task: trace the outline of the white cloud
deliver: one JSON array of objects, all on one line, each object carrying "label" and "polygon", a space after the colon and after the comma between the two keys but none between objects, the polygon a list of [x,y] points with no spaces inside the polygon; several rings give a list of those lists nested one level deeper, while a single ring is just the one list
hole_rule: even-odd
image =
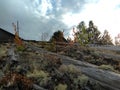
[{"label": "white cloud", "polygon": [[87,25],[89,21],[89,20],[93,20],[93,21],[100,31],[103,32],[105,29],[108,30],[113,39],[114,39],[115,36],[119,33],[120,33],[120,21],[119,17],[120,13],[120,8],[116,7],[120,4],[120,0],[99,0],[99,1],[91,3],[84,4],[86,5],[84,6],[82,11],[81,12],[76,14],[72,13],[68,13],[64,15],[63,16],[64,20],[63,21],[67,24],[71,26],[75,24],[75,25],[79,23],[79,22],[83,20],[84,21],[85,21]]},{"label": "white cloud", "polygon": [[51,3],[50,0],[42,0],[40,5],[37,7],[38,11],[42,11],[40,13],[43,15],[41,16],[45,16],[48,10],[52,10],[52,8],[53,8]]},{"label": "white cloud", "polygon": [[70,30],[71,32],[71,27],[78,24],[81,21],[85,21],[86,24],[88,24],[89,20],[93,20],[93,21],[98,27],[98,29],[102,31],[106,29],[109,30],[110,34],[113,36],[115,36],[118,32],[119,34],[120,27],[119,29],[120,18],[119,20],[120,10],[120,0],[0,0],[0,13],[1,11],[0,18],[0,27],[5,29],[11,32],[13,32],[13,28],[11,24],[11,23],[17,21],[15,20],[19,20],[20,24],[20,32],[22,37],[28,39],[32,39],[39,40],[40,36],[39,37],[40,34],[38,33],[47,32],[51,34],[55,31],[59,29],[65,29],[65,31],[67,34]]},{"label": "white cloud", "polygon": [[14,33],[13,27],[12,26],[12,22],[16,22],[18,20],[20,24],[20,36],[24,38],[25,39],[31,39],[40,40],[40,33],[46,32],[50,35],[55,31],[62,28],[67,28],[67,26],[58,18],[54,16],[54,12],[52,15],[52,13],[47,15],[48,10],[52,10],[52,5],[50,1],[50,0],[19,0],[9,0],[11,1],[5,0],[0,0],[0,13],[1,11],[0,18],[0,28],[2,28],[10,32]]}]

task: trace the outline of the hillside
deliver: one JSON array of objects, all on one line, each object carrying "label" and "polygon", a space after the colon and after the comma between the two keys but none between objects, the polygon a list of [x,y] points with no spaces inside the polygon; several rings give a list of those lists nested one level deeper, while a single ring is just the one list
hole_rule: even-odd
[{"label": "hillside", "polygon": [[[2,90],[13,90],[13,88],[17,88],[14,90],[109,90],[119,90],[120,88],[119,84],[120,82],[120,60],[118,51],[104,50],[94,48],[86,47],[82,47],[78,45],[70,45],[60,46],[62,45],[55,46],[54,44],[50,45],[45,43],[37,42],[25,42],[25,44],[24,49],[20,50],[22,49],[16,47],[9,43],[0,45],[0,63],[1,61],[0,68],[0,85]],[[111,56],[113,55],[114,57]]]}]

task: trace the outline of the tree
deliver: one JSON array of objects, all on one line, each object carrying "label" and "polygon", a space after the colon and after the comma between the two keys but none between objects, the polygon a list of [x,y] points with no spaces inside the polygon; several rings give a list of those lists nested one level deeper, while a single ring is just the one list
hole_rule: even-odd
[{"label": "tree", "polygon": [[14,23],[12,23],[14,29],[15,35],[15,39],[14,37],[15,44],[19,47],[20,47],[24,44],[23,43],[19,36],[18,23],[17,21],[17,25]]},{"label": "tree", "polygon": [[41,34],[41,39],[42,41],[46,41],[49,35],[47,32],[45,32]]},{"label": "tree", "polygon": [[56,42],[67,42],[67,40],[65,39],[62,31],[59,30],[55,32],[54,33],[50,40],[51,42],[55,41]]},{"label": "tree", "polygon": [[112,40],[110,36],[108,31],[106,30],[105,29],[102,37],[101,36],[101,41],[103,45],[113,45]]},{"label": "tree", "polygon": [[76,41],[80,43],[81,45],[85,45],[88,44],[88,35],[86,27],[84,21],[82,21],[82,23],[81,21],[77,27],[78,31],[78,32],[75,33],[75,35],[77,39]]},{"label": "tree", "polygon": [[82,23],[81,21],[77,27],[78,31],[75,33],[74,31],[75,35],[75,40],[81,44],[82,45],[90,44],[94,44],[99,42],[99,37],[101,33],[100,32],[97,28],[98,27],[95,27],[94,23],[91,21],[89,21],[89,25],[88,29],[85,25],[84,21],[82,21]]},{"label": "tree", "polygon": [[88,39],[89,43],[94,44],[100,43],[99,42],[100,37],[99,37],[101,33],[100,32],[94,24],[93,21],[89,21],[89,27],[87,28],[88,36],[89,41]]}]

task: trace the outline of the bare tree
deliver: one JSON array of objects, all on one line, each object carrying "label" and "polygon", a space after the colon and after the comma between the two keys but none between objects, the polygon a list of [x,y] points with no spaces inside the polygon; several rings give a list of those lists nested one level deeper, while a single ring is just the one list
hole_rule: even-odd
[{"label": "bare tree", "polygon": [[47,32],[45,32],[41,34],[41,39],[42,41],[46,41],[49,35]]}]

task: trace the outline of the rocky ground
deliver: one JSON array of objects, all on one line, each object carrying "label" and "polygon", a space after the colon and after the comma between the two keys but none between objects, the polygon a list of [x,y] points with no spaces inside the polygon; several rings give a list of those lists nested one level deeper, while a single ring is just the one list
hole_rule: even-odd
[{"label": "rocky ground", "polygon": [[85,62],[89,62],[90,63],[98,66],[103,69],[106,69],[101,67],[105,66],[109,68],[107,69],[114,71],[114,72],[118,72],[119,74],[120,70],[120,55],[118,51],[114,52],[116,51],[98,49],[94,48],[86,47],[84,47],[75,46],[69,49],[68,47],[68,51],[67,49],[63,54],[67,56],[71,57],[77,60],[78,60],[82,61],[81,60]]},{"label": "rocky ground", "polygon": [[102,51],[87,47],[81,47],[77,45],[75,46],[62,46],[64,47],[58,46],[56,47],[54,44],[50,45],[46,45],[39,43],[31,43],[26,42],[24,48],[17,47],[12,44],[6,43],[8,44],[1,44],[0,47],[0,89],[3,90],[118,90],[120,89],[119,85],[120,81],[120,74],[119,76],[120,68],[120,62],[119,58],[116,58],[110,57],[104,54],[106,52],[113,55],[119,55],[119,52],[107,51]]}]

